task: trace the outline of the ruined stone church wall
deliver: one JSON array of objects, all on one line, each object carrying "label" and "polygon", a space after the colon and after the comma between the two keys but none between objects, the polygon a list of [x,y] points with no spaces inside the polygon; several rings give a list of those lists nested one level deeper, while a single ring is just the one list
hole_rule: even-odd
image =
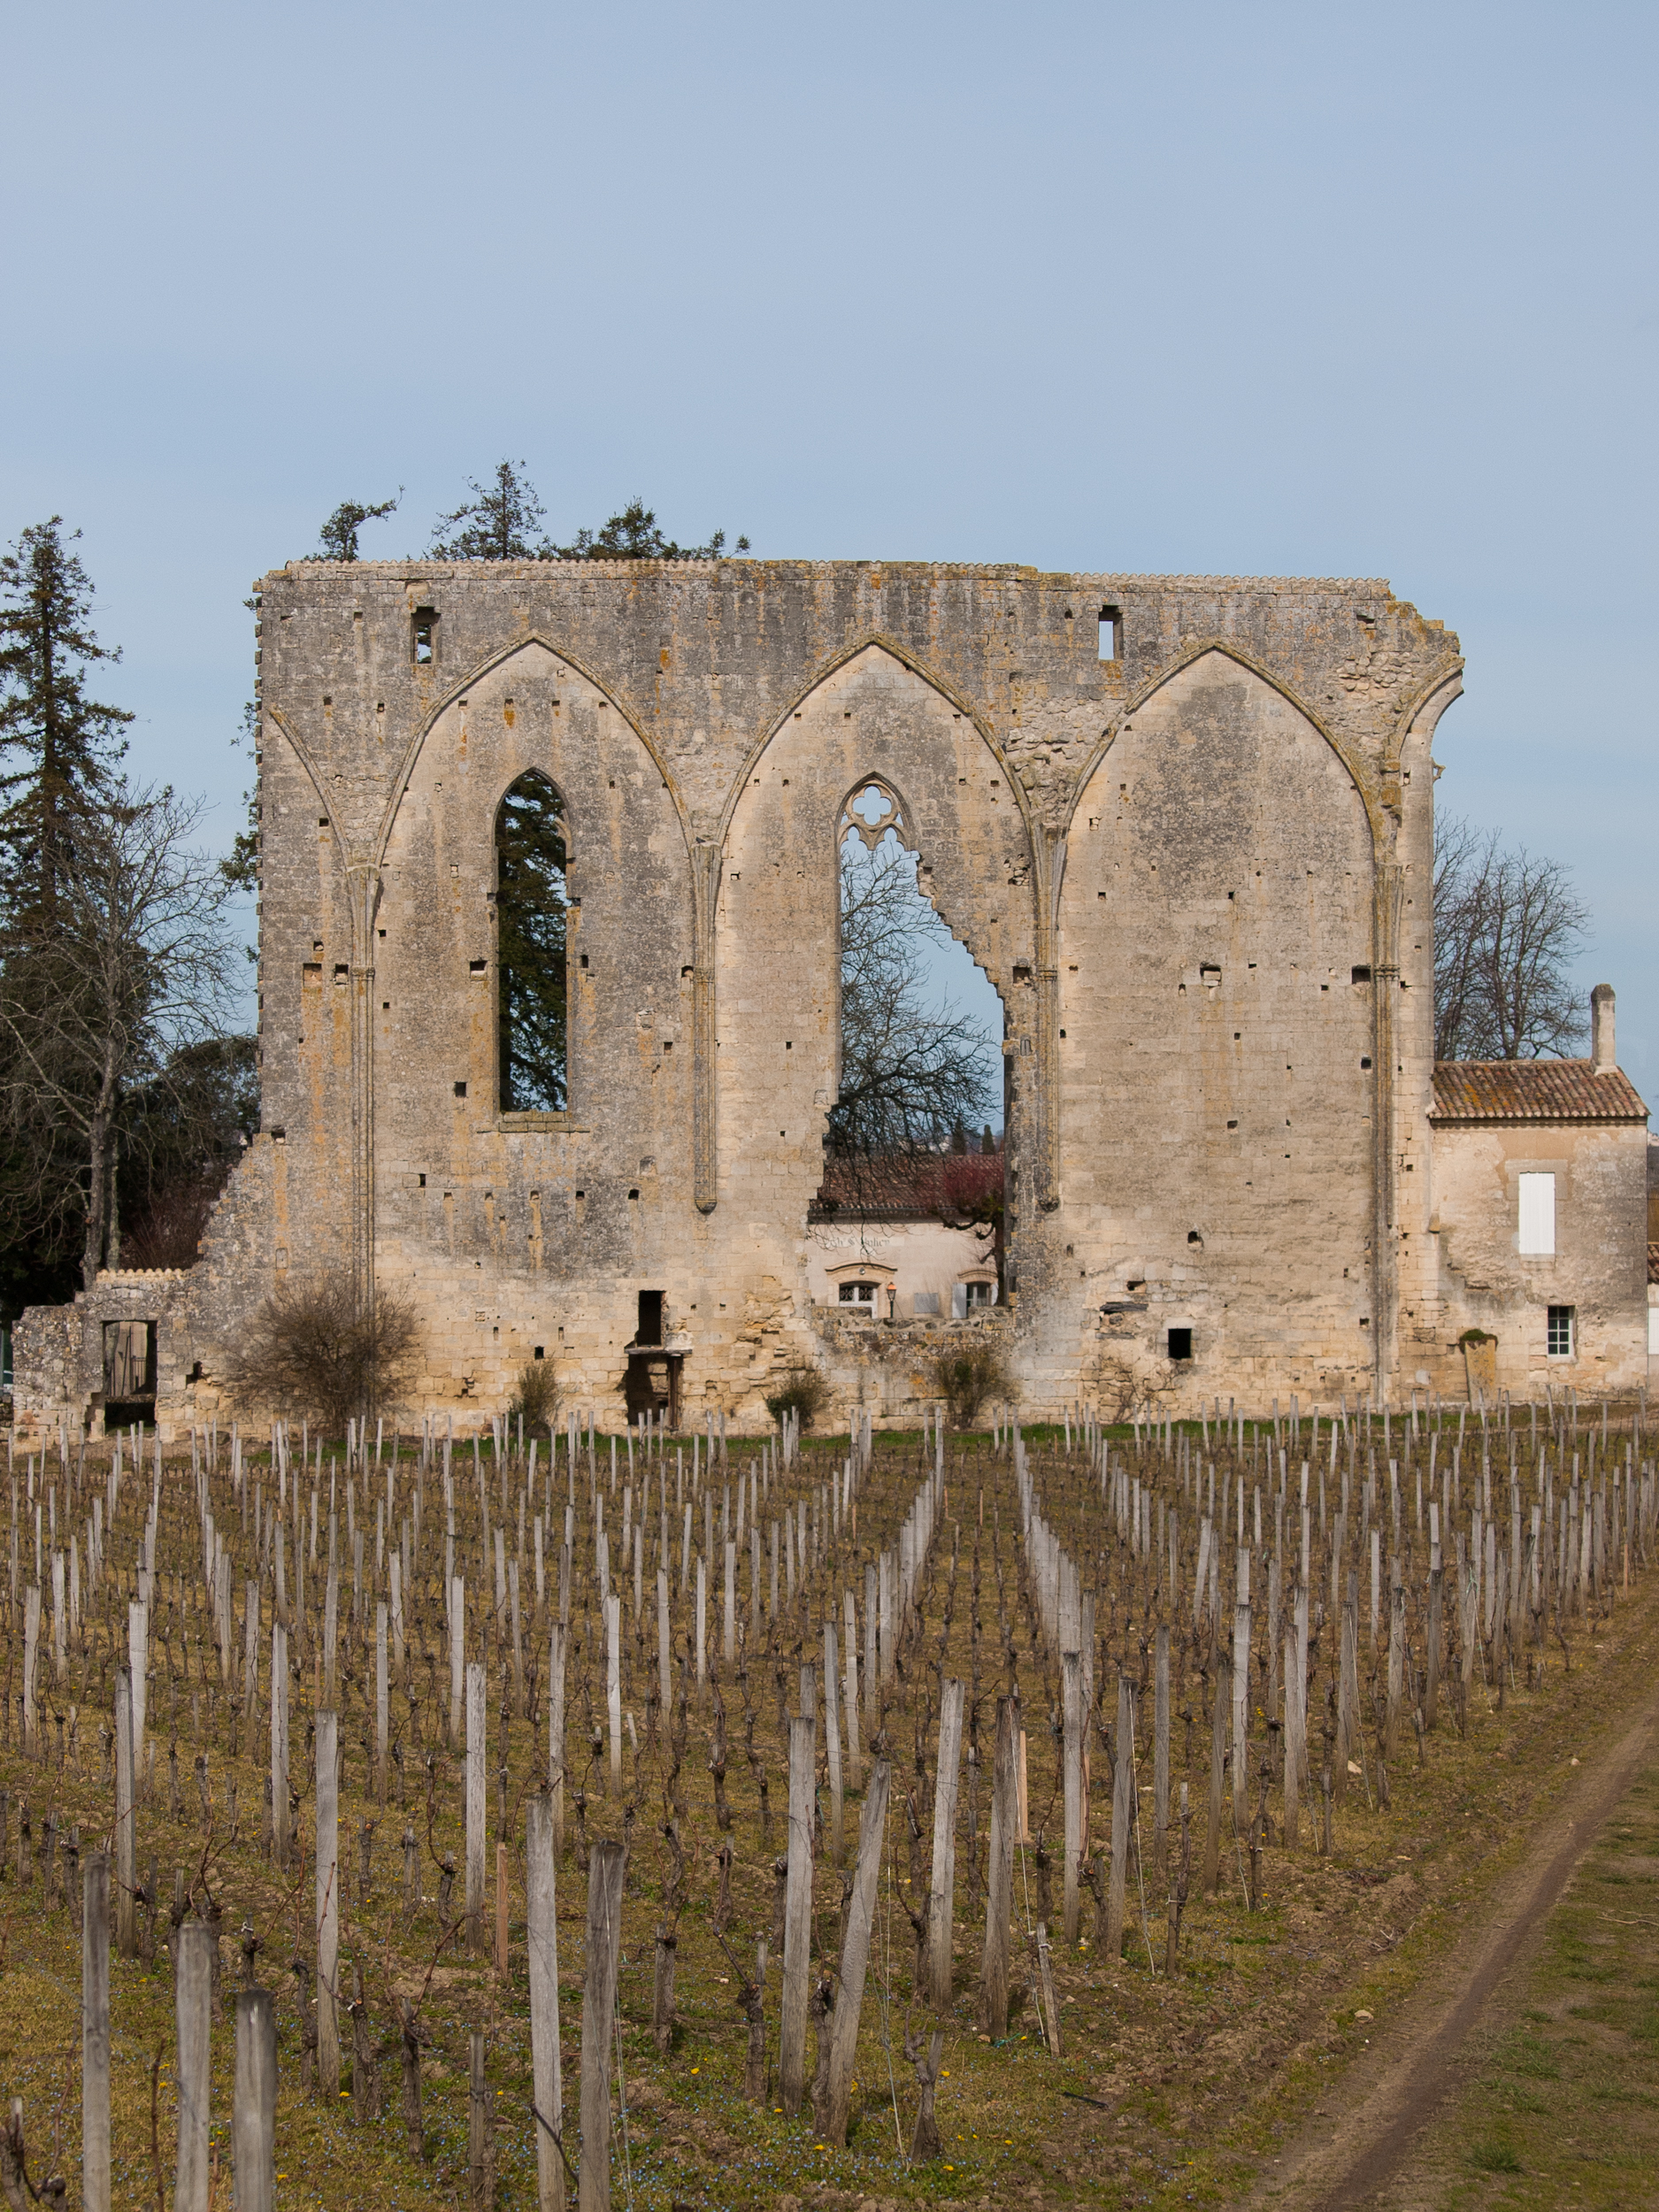
[{"label": "ruined stone church wall", "polygon": [[[1393,1354],[1402,1221],[1379,1197],[1379,1157],[1426,1141],[1427,952],[1402,950],[1401,897],[1425,894],[1428,808],[1409,809],[1435,717],[1457,687],[1456,641],[1374,581],[1156,579],[914,564],[294,564],[260,584],[262,1128],[170,1313],[188,1403],[205,1402],[239,1317],[274,1284],[344,1267],[416,1300],[426,1329],[420,1402],[494,1409],[539,1346],[568,1397],[612,1410],[643,1287],[691,1334],[684,1403],[753,1422],[775,1372],[803,1356],[824,1363],[842,1396],[925,1389],[929,1331],[900,1332],[883,1366],[864,1333],[811,1306],[805,1224],[837,1074],[836,835],[849,798],[872,777],[893,799],[926,892],[999,993],[1007,1018],[1011,1312],[998,1315],[1033,1409],[1077,1398],[1115,1361],[1165,1388],[1171,1399],[1357,1384]],[[495,817],[503,792],[533,768],[558,789],[570,827],[571,1102],[563,1118],[503,1116],[495,1105]],[[1195,1357],[1166,1373],[1167,1327],[1185,1316]],[[1363,1067],[1382,1024],[1408,1079]]]},{"label": "ruined stone church wall", "polygon": [[1373,1363],[1371,1194],[1373,1118],[1377,1110],[1372,962],[1373,832],[1352,772],[1323,733],[1276,688],[1226,657],[1213,652],[1186,666],[1124,722],[1084,786],[1071,828],[1061,921],[1063,1184],[1069,1233],[1068,1270],[1095,1308],[1114,1302],[1096,1356],[1110,1364],[1123,1338],[1146,1338],[1166,1357],[1171,1331],[1186,1331],[1183,1393],[1255,1394],[1273,1379],[1323,1401],[1368,1384]]}]

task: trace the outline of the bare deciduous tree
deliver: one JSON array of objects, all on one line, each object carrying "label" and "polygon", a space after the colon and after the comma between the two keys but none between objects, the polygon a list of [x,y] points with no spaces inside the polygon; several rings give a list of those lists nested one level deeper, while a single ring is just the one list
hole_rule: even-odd
[{"label": "bare deciduous tree", "polygon": [[35,1169],[70,1146],[79,1156],[79,1175],[56,1185],[53,1205],[84,1211],[81,1269],[89,1289],[106,1255],[119,1141],[127,1104],[142,1094],[150,1110],[185,1079],[191,1048],[227,1034],[234,1010],[234,952],[224,912],[230,892],[212,858],[192,845],[205,803],[119,779],[111,782],[106,803],[78,810],[61,840],[53,910],[36,903],[12,911],[0,939],[0,1125],[7,1141],[8,1170],[24,1200]]},{"label": "bare deciduous tree", "polygon": [[1569,972],[1586,940],[1591,916],[1563,864],[1501,846],[1497,831],[1481,832],[1457,816],[1440,815],[1436,821],[1433,895],[1435,1052],[1438,1059],[1515,1060],[1569,1054],[1584,1041],[1584,1011]]},{"label": "bare deciduous tree", "polygon": [[998,1104],[994,1077],[997,1045],[984,1028],[935,994],[927,973],[928,945],[949,940],[946,926],[917,888],[915,857],[888,839],[869,852],[856,836],[848,836],[841,864],[841,1065],[837,1102],[830,1115],[829,1143],[837,1153],[879,1156],[942,1146],[958,1125],[972,1122]]}]

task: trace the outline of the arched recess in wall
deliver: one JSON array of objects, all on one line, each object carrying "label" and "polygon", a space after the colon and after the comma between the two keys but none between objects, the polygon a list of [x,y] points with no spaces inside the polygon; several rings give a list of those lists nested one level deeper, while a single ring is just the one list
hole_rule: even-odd
[{"label": "arched recess in wall", "polygon": [[[995,987],[1006,1010],[1010,1052],[1033,1067],[1036,1029],[1033,861],[1021,795],[965,706],[882,643],[868,643],[848,655],[795,704],[747,764],[726,811],[715,940],[720,1194],[785,1224],[804,1220],[821,1183],[825,1128],[836,1099],[840,984],[838,854],[846,810],[863,787],[874,786],[899,798],[922,889]],[[1025,1105],[1016,1080],[1013,1118],[1015,1176]]]},{"label": "arched recess in wall", "polygon": [[1373,1136],[1379,1089],[1372,1045],[1374,826],[1356,777],[1317,725],[1279,689],[1232,654],[1204,650],[1129,711],[1084,785],[1071,826],[1060,927],[1062,1149],[1069,1225],[1095,1304],[1128,1302],[1135,1311],[1117,1323],[1146,1354],[1171,1357],[1164,1319],[1179,1300],[1185,1348],[1221,1389],[1269,1344],[1306,1358],[1309,1383],[1364,1371],[1371,1354]]},{"label": "arched recess in wall", "polygon": [[[628,1235],[627,1195],[648,1157],[664,1189],[690,1183],[692,894],[683,815],[660,762],[609,694],[570,658],[534,638],[492,658],[454,689],[412,745],[385,838],[376,988],[385,1042],[376,1073],[387,1129],[406,1113],[431,1189],[470,1177],[516,1238],[535,1200],[550,1272],[580,1192],[589,1229],[614,1202],[619,1241]],[[511,1007],[514,959],[557,957],[556,919],[564,923],[565,1102],[557,1106],[557,1053],[544,1054],[534,1100],[499,1088],[502,1013]],[[535,793],[541,890],[563,870],[563,913],[543,916],[539,947],[502,941],[497,898],[502,887],[503,802]],[[557,978],[542,976],[543,1045],[556,1044]],[[513,1141],[473,1159],[464,1148],[488,1136]]]}]

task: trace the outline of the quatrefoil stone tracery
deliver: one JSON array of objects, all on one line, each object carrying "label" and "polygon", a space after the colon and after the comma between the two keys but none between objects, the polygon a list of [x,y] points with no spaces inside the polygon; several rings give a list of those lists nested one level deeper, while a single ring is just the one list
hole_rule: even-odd
[{"label": "quatrefoil stone tracery", "polygon": [[854,796],[847,802],[839,834],[842,842],[849,833],[857,833],[870,851],[875,850],[888,830],[894,831],[902,843],[909,847],[910,840],[899,801],[884,785],[872,779],[860,786]]}]

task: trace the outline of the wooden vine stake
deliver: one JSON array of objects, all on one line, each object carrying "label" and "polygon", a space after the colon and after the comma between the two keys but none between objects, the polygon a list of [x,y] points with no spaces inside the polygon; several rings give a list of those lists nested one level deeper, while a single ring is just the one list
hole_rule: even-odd
[{"label": "wooden vine stake", "polygon": [[890,1778],[889,1763],[880,1760],[873,1765],[861,1816],[857,1862],[841,1950],[839,1986],[833,2016],[826,2100],[820,2124],[825,2141],[839,2148],[845,2146],[858,2030],[880,1868]]},{"label": "wooden vine stake", "polygon": [[526,1804],[526,1913],[535,2141],[537,2148],[538,2212],[565,2212],[566,2200],[565,2167],[561,2151],[563,2120],[558,2017],[556,1863],[552,1805],[547,1793],[536,1793]]},{"label": "wooden vine stake", "polygon": [[942,1686],[937,1749],[933,1839],[928,1926],[928,1975],[930,2001],[936,2010],[946,2011],[951,2003],[956,1823],[965,1686],[959,1678],[947,1678]]},{"label": "wooden vine stake", "polygon": [[609,2212],[611,2121],[610,2073],[618,1970],[625,1851],[620,1842],[606,1841],[595,1844],[590,1857],[580,2088],[581,2142],[578,2194],[579,2212]]},{"label": "wooden vine stake", "polygon": [[235,2212],[275,2212],[275,2129],[277,2084],[276,2027],[273,1993],[269,1989],[255,1987],[239,1990],[236,1998],[235,2081],[233,2121]]},{"label": "wooden vine stake", "polygon": [[798,2114],[805,2089],[807,2007],[811,1908],[815,1747],[815,1724],[810,1717],[795,1716],[789,1721],[789,1779],[788,1837],[780,2065],[782,2107],[789,2118]]},{"label": "wooden vine stake", "polygon": [[82,1870],[82,2212],[111,2212],[111,2166],[108,1861],[102,1853],[88,1855]]},{"label": "wooden vine stake", "polygon": [[174,2212],[210,2212],[211,2027],[212,1935],[204,1921],[188,1920],[179,1928],[175,1947],[177,2145]]},{"label": "wooden vine stake", "polygon": [[987,1893],[981,1982],[983,2016],[987,2032],[998,2040],[1007,2035],[1014,1852],[1018,1819],[1017,1741],[1018,1734],[1018,1701],[1004,1696],[998,1699],[987,1873]]}]

